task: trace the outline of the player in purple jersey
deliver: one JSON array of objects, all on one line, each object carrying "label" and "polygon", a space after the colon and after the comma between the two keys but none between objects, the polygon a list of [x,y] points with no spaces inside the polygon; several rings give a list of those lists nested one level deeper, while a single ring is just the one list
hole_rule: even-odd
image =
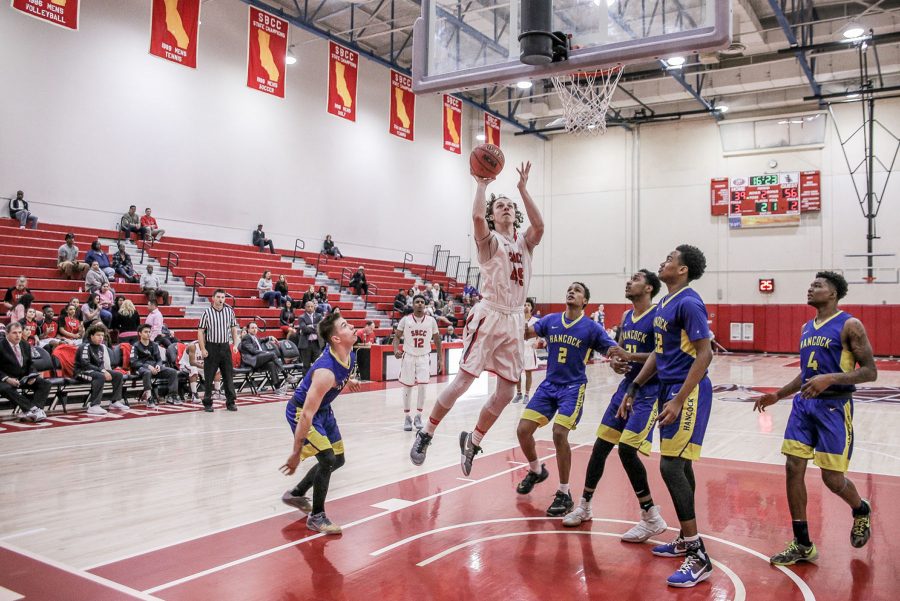
[{"label": "player in purple jersey", "polygon": [[772,564],[781,566],[817,560],[817,550],[810,538],[806,514],[807,494],[805,483],[806,466],[811,458],[821,469],[822,479],[828,488],[851,507],[853,520],[850,537],[852,546],[858,548],[865,545],[871,534],[871,508],[869,502],[861,498],[853,482],[846,478],[853,446],[853,411],[852,394],[857,383],[875,381],[877,374],[872,349],[862,322],[837,308],[838,303],[847,293],[848,285],[844,277],[830,270],[817,273],[807,292],[807,304],[817,309],[817,317],[803,325],[800,342],[801,371],[792,381],[776,392],[765,394],[756,400],[754,408],[761,412],[779,400],[796,393],[786,428],[782,451],[786,456],[786,486],[794,537],[785,550],[770,558]]},{"label": "player in purple jersey", "polygon": [[630,386],[622,402],[627,407],[634,403],[644,385],[656,374],[660,381],[658,397],[661,407],[658,417],[661,450],[660,471],[672,499],[681,529],[674,542],[653,547],[652,554],[664,557],[684,557],[681,567],[667,579],[667,585],[675,587],[692,587],[710,577],[713,567],[699,534],[695,512],[695,480],[692,464],[699,457],[712,403],[712,387],[706,372],[713,357],[709,339],[706,308],[699,294],[688,285],[703,275],[707,261],[701,250],[683,243],[669,254],[659,268],[659,278],[667,287],[668,294],[658,303],[654,320],[655,348]]}]

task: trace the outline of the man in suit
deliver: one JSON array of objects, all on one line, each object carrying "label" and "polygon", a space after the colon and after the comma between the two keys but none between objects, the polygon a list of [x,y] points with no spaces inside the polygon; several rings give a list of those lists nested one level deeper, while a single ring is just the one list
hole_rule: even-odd
[{"label": "man in suit", "polygon": [[259,330],[256,322],[250,322],[247,326],[247,333],[243,338],[240,345],[241,358],[244,364],[257,370],[267,369],[273,390],[279,386],[279,372],[283,372],[275,354],[264,346],[268,341],[277,342],[272,336],[259,338]]},{"label": "man in suit", "polygon": [[[7,338],[0,343],[0,395],[14,401],[21,409],[24,414],[23,421],[38,422],[47,418],[43,410],[50,390],[50,383],[35,372],[33,365],[30,345],[22,339],[22,326],[15,321],[7,326]],[[19,390],[26,388],[34,391],[33,400],[29,400]]]},{"label": "man in suit", "polygon": [[299,327],[298,332],[298,346],[305,373],[308,370],[313,360],[318,357],[322,347],[322,343],[318,336],[318,324],[322,321],[323,316],[315,312],[315,303],[311,302],[307,302],[305,306],[305,311],[299,318],[298,323]]}]

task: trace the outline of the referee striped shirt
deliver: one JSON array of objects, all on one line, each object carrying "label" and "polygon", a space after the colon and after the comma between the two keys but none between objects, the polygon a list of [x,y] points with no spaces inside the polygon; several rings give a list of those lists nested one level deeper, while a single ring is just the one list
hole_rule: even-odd
[{"label": "referee striped shirt", "polygon": [[223,343],[228,344],[232,342],[232,328],[236,328],[237,324],[234,312],[232,308],[226,304],[221,310],[217,310],[212,306],[208,307],[204,312],[201,317],[198,328],[205,331],[205,342],[214,343]]}]

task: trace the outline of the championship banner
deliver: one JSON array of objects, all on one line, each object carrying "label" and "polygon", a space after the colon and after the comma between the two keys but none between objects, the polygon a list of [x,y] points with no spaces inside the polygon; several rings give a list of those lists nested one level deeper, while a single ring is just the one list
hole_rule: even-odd
[{"label": "championship banner", "polygon": [[152,0],[151,17],[151,31],[150,54],[191,68],[196,68],[197,58],[197,39],[199,30],[200,8],[200,0]]},{"label": "championship banner", "polygon": [[289,25],[287,21],[251,6],[249,10],[248,69],[247,86],[284,99],[286,57]]},{"label": "championship banner", "polygon": [[33,17],[67,29],[78,30],[79,7],[79,0],[11,0],[11,7]]},{"label": "championship banner", "polygon": [[500,119],[485,112],[484,117],[484,125],[485,143],[494,145],[500,147]]},{"label": "championship banner", "polygon": [[445,150],[461,155],[460,135],[462,118],[462,101],[455,97],[448,95],[443,95],[443,146]]},{"label": "championship banner", "polygon": [[391,92],[390,105],[390,133],[396,136],[410,141],[414,141],[414,130],[415,96],[412,91],[411,82],[411,77],[407,76],[392,69],[390,73]]},{"label": "championship banner", "polygon": [[328,112],[332,114],[346,119],[355,122],[359,54],[334,42],[329,42],[329,49]]}]

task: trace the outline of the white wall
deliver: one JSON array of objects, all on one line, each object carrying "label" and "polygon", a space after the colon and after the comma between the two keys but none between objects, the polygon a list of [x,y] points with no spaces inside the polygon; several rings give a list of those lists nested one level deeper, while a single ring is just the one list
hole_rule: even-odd
[{"label": "white wall", "polygon": [[[388,134],[389,70],[362,57],[361,61],[356,124],[326,113],[327,42],[292,27],[291,36],[299,62],[287,68],[286,99],[282,100],[246,88],[247,6],[235,0],[203,3],[197,71],[185,68],[148,55],[150,2],[142,0],[82,0],[80,32],[64,31],[0,6],[0,69],[6,84],[0,114],[0,197],[23,188],[36,213],[47,221],[111,227],[128,205],[152,206],[159,221],[171,234],[247,242],[259,221],[280,248],[292,248],[295,236],[305,238],[310,249],[318,249],[325,234],[330,232],[345,253],[401,260],[403,251],[415,252],[417,261],[428,262],[435,242],[461,252],[466,249],[472,188],[467,161],[472,136],[464,130],[462,156],[442,150],[441,95],[420,96],[416,106],[416,139],[412,143]],[[414,222],[416,227],[400,229],[399,224]]]}]

